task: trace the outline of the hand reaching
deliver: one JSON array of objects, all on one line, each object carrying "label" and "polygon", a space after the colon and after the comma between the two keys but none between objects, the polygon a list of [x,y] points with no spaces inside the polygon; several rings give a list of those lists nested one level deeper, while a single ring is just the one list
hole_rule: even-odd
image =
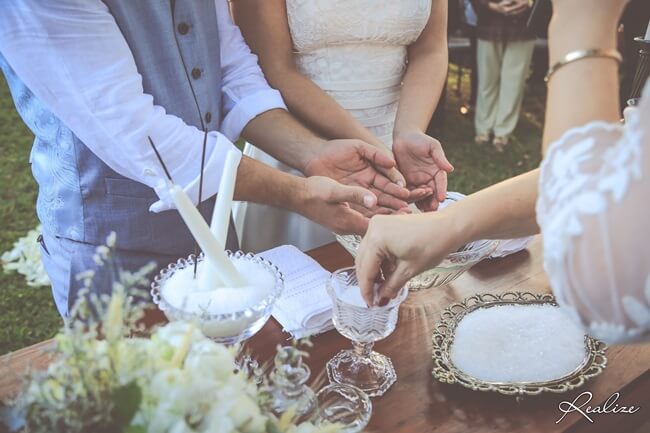
[{"label": "hand reaching", "polygon": [[366,232],[369,222],[368,218],[351,208],[352,203],[362,208],[372,208],[376,206],[377,199],[375,195],[363,188],[356,186],[345,186],[327,177],[313,176],[305,179],[304,190],[299,195],[299,205],[300,213],[310,219],[326,227],[333,232],[340,234],[355,234],[362,235]]},{"label": "hand reaching", "polygon": [[378,300],[386,300],[394,297],[411,278],[441,262],[446,255],[454,250],[459,239],[454,235],[453,226],[446,215],[446,210],[441,212],[413,215],[376,216],[371,219],[368,230],[361,243],[356,258],[357,275],[362,294],[368,305],[373,305],[373,286],[382,272],[385,279],[381,284],[378,291]]},{"label": "hand reaching", "polygon": [[372,214],[399,211],[403,212],[407,208],[410,195],[409,190],[390,181],[382,172],[395,168],[396,162],[388,155],[376,147],[359,140],[331,140],[327,145],[322,153],[308,164],[305,171],[306,176],[325,176],[347,185],[359,186],[370,190],[377,198],[376,206],[370,209]]},{"label": "hand reaching", "polygon": [[446,158],[440,142],[432,137],[420,132],[402,134],[396,137],[393,146],[393,150],[397,163],[398,168],[403,174],[409,188],[423,188],[429,191],[431,195],[416,202],[417,207],[424,211],[432,211],[437,209],[440,202],[445,201],[447,190],[447,173],[453,171],[453,167]]}]

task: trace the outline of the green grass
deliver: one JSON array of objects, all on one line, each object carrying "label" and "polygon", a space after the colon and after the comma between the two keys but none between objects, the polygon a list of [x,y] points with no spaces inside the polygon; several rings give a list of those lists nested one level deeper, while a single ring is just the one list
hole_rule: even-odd
[{"label": "green grass", "polygon": [[[471,117],[462,116],[458,111],[460,100],[454,93],[456,74],[452,73],[450,77],[449,92],[445,113],[445,124],[439,138],[456,170],[450,177],[450,190],[469,193],[536,167],[540,159],[540,141],[544,94],[542,85],[533,85],[528,87],[521,120],[513,140],[503,153],[497,153],[491,145],[477,146],[473,141],[473,127]],[[0,219],[3,229],[0,233],[0,252],[8,250],[16,240],[37,224],[34,207],[36,196],[36,186],[29,169],[28,158],[33,137],[16,113],[4,79],[0,79],[0,192]],[[22,276],[15,274],[4,274],[0,269],[0,354],[5,353],[47,339],[55,334],[61,323],[48,288],[32,288],[25,285]],[[465,95],[470,88],[464,76],[463,89]]]},{"label": "green grass", "polygon": [[[448,86],[449,93],[445,110],[445,123],[441,134],[438,138],[441,142],[448,158],[455,168],[449,179],[449,190],[462,192],[466,194],[471,193],[508,178],[536,168],[540,164],[541,133],[546,90],[542,84],[532,84],[527,87],[524,101],[524,105],[518,126],[513,137],[502,153],[498,153],[491,144],[480,145],[474,144],[474,132],[472,116],[464,116],[459,113],[460,102],[454,91],[456,84],[455,68],[452,64]],[[467,98],[469,91],[469,84],[466,75],[464,77],[462,89]]]},{"label": "green grass", "polygon": [[[16,112],[4,79],[0,79],[0,186],[0,218],[2,230],[0,232],[0,252],[4,252],[12,247],[14,241],[36,226],[37,218],[35,213],[36,185],[32,177],[28,162],[33,136],[24,125]],[[53,301],[49,288],[41,288],[27,287],[22,276],[16,273],[4,274],[0,268],[0,354],[52,337],[62,322]]]}]

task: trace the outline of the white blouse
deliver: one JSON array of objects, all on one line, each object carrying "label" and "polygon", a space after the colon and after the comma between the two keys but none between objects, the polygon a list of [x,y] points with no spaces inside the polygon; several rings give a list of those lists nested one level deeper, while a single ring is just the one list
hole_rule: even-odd
[{"label": "white blouse", "polygon": [[592,336],[613,344],[650,340],[650,83],[647,84],[638,108],[631,113],[625,125],[602,122],[594,122],[568,131],[556,142],[552,144],[541,166],[537,215],[544,241],[544,266],[557,300]]}]

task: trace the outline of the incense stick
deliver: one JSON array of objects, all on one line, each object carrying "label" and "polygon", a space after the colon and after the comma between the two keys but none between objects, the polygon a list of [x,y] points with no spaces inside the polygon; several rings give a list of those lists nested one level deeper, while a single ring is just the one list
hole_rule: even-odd
[{"label": "incense stick", "polygon": [[[202,145],[202,149],[201,164],[200,172],[199,185],[198,202],[197,207],[200,213],[202,206],[203,180],[204,174],[205,159],[207,142],[208,131],[207,128],[204,131],[204,137]],[[195,242],[195,248],[194,253],[196,257],[194,264],[194,278],[196,279],[198,263],[198,259],[199,249],[198,242]]]},{"label": "incense stick", "polygon": [[163,160],[154,143],[151,137],[147,135],[147,137],[152,148],[166,175],[170,182],[174,183],[173,182],[172,178]]}]

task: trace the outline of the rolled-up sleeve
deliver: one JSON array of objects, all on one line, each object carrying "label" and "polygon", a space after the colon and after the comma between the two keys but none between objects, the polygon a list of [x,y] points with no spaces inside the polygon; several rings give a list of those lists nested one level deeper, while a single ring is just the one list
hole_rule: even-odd
[{"label": "rolled-up sleeve", "polygon": [[219,30],[222,74],[222,92],[224,113],[221,126],[222,133],[232,141],[237,139],[246,125],[253,119],[264,112],[274,109],[287,109],[279,92],[269,86],[259,66],[257,56],[251,52],[244,40],[238,27],[233,23],[226,0],[215,0]]}]

